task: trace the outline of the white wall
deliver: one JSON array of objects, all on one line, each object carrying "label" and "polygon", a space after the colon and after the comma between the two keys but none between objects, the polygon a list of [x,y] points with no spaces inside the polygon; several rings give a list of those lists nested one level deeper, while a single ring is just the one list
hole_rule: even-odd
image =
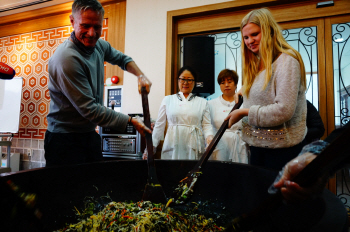
[{"label": "white wall", "polygon": [[[162,100],[165,95],[165,74],[166,52],[166,35],[167,11],[175,10],[199,6],[231,1],[233,0],[141,0],[127,0],[126,23],[125,54],[131,56],[140,68],[153,83],[149,97],[150,112],[152,119],[156,119],[158,114],[158,110]],[[123,113],[142,113],[142,107],[141,98],[138,93],[136,77],[126,72],[125,73],[123,92],[123,105],[122,107]]]}]

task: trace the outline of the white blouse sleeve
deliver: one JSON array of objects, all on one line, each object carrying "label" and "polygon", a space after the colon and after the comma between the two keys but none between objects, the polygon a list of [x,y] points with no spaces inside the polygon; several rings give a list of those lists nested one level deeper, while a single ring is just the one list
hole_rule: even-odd
[{"label": "white blouse sleeve", "polygon": [[161,140],[164,140],[164,132],[166,124],[167,119],[166,110],[166,99],[165,97],[162,101],[160,108],[159,107],[158,117],[156,121],[153,129],[152,136],[153,146],[156,147],[158,146]]},{"label": "white blouse sleeve", "polygon": [[202,120],[202,126],[205,139],[206,138],[210,135],[214,135],[212,126],[211,121],[210,111],[208,102],[206,102]]}]

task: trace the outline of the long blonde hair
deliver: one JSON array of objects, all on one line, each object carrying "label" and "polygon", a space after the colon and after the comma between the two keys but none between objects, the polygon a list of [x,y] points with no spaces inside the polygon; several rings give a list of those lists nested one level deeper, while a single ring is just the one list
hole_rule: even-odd
[{"label": "long blonde hair", "polygon": [[[243,94],[246,94],[249,98],[249,93],[256,76],[259,71],[259,58],[266,70],[265,80],[263,88],[264,90],[271,79],[272,73],[272,63],[279,53],[285,53],[293,57],[299,61],[301,73],[301,83],[306,89],[306,77],[304,64],[300,54],[292,47],[287,43],[282,34],[279,26],[268,9],[262,8],[250,12],[243,18],[240,28],[242,32],[243,27],[252,22],[261,28],[261,38],[259,48],[260,58],[256,55],[248,49],[244,42],[242,49],[242,54],[243,76],[242,80],[243,88]],[[243,34],[241,33],[243,42],[244,41]]]}]

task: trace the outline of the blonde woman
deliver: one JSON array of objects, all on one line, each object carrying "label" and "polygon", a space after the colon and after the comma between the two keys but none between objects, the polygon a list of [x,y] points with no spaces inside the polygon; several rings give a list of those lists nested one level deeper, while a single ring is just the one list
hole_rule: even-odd
[{"label": "blonde woman", "polygon": [[287,43],[283,37],[280,28],[271,14],[267,9],[258,9],[250,12],[243,19],[241,25],[241,32],[244,43],[242,47],[243,79],[243,86],[239,93],[243,95],[244,100],[243,107],[229,114],[229,127],[243,118],[242,122],[243,128],[243,140],[247,142],[250,147],[251,157],[250,164],[280,170],[286,163],[298,155],[302,148],[302,142],[307,132],[306,125],[306,114],[307,110],[305,93],[306,85],[305,68],[300,54]]}]

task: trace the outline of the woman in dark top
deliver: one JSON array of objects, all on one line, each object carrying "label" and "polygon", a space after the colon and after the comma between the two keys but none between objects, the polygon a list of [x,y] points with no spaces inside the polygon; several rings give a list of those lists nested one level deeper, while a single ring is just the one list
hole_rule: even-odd
[{"label": "woman in dark top", "polygon": [[307,132],[306,136],[303,142],[304,145],[308,144],[316,140],[319,140],[323,135],[325,131],[324,125],[322,121],[321,117],[318,111],[314,106],[312,103],[307,100],[307,116],[306,120]]}]

